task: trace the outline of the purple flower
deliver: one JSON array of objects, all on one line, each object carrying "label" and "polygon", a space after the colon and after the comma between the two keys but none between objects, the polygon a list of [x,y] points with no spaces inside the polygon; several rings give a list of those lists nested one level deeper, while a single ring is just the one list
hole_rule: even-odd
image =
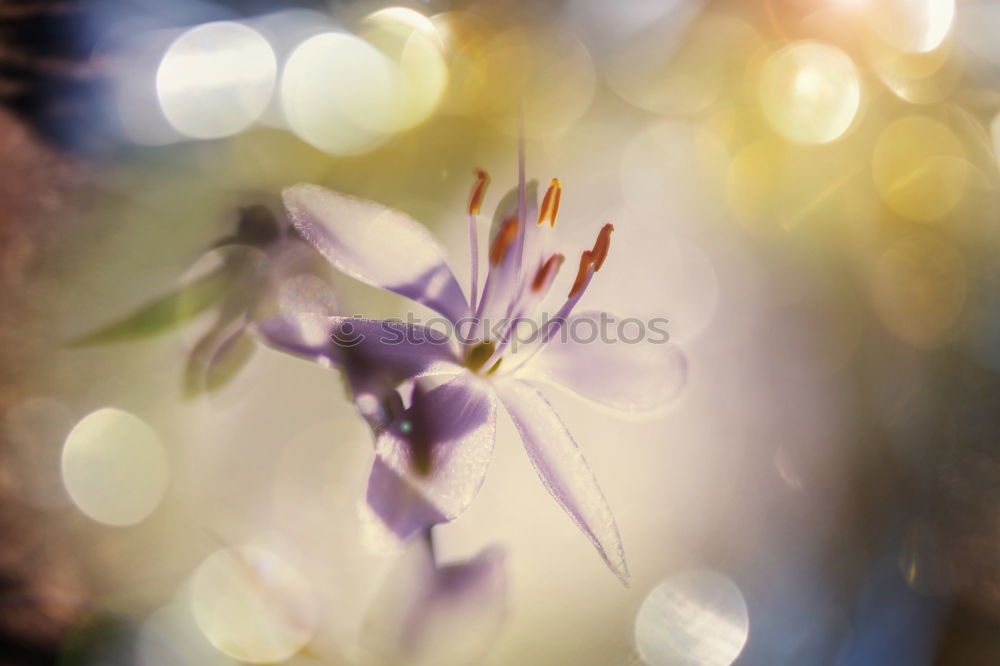
[{"label": "purple flower", "polygon": [[270,317],[275,311],[292,309],[329,314],[335,313],[332,290],[328,283],[329,266],[283,217],[279,219],[268,205],[254,204],[239,209],[237,226],[234,233],[213,243],[212,250],[218,257],[220,265],[204,275],[148,303],[124,317],[72,341],[73,346],[79,347],[135,341],[161,334],[186,323],[203,312],[214,309],[214,321],[189,352],[184,373],[185,396],[194,397],[206,390],[215,390],[233,379],[250,359],[256,347],[246,331],[250,323]]},{"label": "purple flower", "polygon": [[545,487],[591,541],[613,572],[626,584],[629,576],[615,519],[579,447],[555,411],[535,387],[538,382],[559,385],[603,406],[632,413],[657,409],[676,397],[686,379],[686,357],[672,344],[577,340],[567,334],[578,320],[604,321],[611,316],[600,312],[571,313],[609,254],[612,225],[602,227],[592,248],[582,251],[575,280],[555,315],[529,345],[516,349],[511,322],[528,319],[540,310],[563,263],[563,256],[548,251],[559,210],[561,184],[554,178],[538,209],[535,183],[525,183],[522,158],[518,186],[501,199],[493,219],[486,276],[481,292],[478,286],[478,216],[489,177],[479,170],[468,209],[472,272],[468,301],[438,246],[426,229],[402,213],[314,185],[300,184],[284,190],[284,203],[297,230],[338,269],[358,280],[407,297],[441,314],[461,333],[459,341],[417,324],[342,317],[275,317],[258,325],[259,334],[270,346],[344,371],[357,407],[375,432],[375,456],[366,497],[375,514],[401,539],[409,538],[437,524],[454,519],[470,504],[484,480],[494,445],[498,399],[508,412]]},{"label": "purple flower", "polygon": [[507,614],[508,580],[503,549],[491,545],[469,560],[439,564],[428,540],[418,539],[413,541],[390,571],[373,600],[362,626],[359,642],[367,653],[378,658],[378,663],[447,665],[478,663],[500,632]]}]

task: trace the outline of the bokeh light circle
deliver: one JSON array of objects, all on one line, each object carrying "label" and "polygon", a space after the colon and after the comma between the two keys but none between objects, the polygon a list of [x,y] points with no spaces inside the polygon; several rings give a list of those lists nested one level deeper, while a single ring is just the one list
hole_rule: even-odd
[{"label": "bokeh light circle", "polygon": [[308,143],[328,153],[346,155],[365,152],[379,143],[394,129],[395,113],[399,91],[399,76],[394,65],[382,52],[357,36],[339,32],[326,32],[309,38],[296,47],[287,60],[283,71],[280,91],[282,108],[287,122],[295,134]]},{"label": "bokeh light circle", "polygon": [[909,52],[922,53],[938,48],[945,40],[952,30],[956,11],[955,0],[868,0],[867,7],[872,27],[879,37],[898,49]]},{"label": "bokeh light circle", "polygon": [[191,580],[191,602],[196,623],[210,643],[222,652],[238,660],[251,663],[271,663],[283,661],[295,655],[311,638],[316,626],[315,607],[309,589],[301,575],[283,558],[270,550],[255,546],[220,549],[202,561]]},{"label": "bokeh light circle", "polygon": [[208,139],[228,136],[246,129],[263,113],[271,98],[276,81],[277,65],[275,54],[267,40],[258,31],[239,23],[222,21],[200,25],[184,33],[173,42],[164,55],[156,74],[156,91],[163,113],[172,127],[185,136],[198,139]]},{"label": "bokeh light circle", "polygon": [[360,36],[384,53],[398,68],[400,90],[393,130],[402,131],[413,127],[427,119],[439,105],[448,83],[448,71],[442,51],[443,44],[435,25],[427,18],[413,10],[400,7],[391,7],[374,12],[366,17]]},{"label": "bokeh light circle", "polygon": [[646,666],[676,666],[694,664],[701,666],[728,666],[735,661],[743,649],[749,634],[748,608],[740,590],[730,579],[714,571],[695,569],[679,573],[662,582],[647,595],[637,615],[635,626],[635,645]]},{"label": "bokeh light circle", "polygon": [[151,514],[162,500],[169,477],[168,462],[157,434],[140,418],[120,409],[102,408],[90,413],[77,423],[69,433],[63,447],[61,466],[64,485],[75,505],[93,520],[112,526],[126,526],[139,523]]},{"label": "bokeh light circle", "polygon": [[872,71],[885,86],[901,99],[914,104],[928,104],[942,102],[958,88],[965,66],[964,49],[954,48],[954,40],[949,40],[933,51],[914,53],[900,50],[876,37],[871,37],[865,41],[867,60]]},{"label": "bokeh light circle", "polygon": [[872,165],[874,182],[881,197],[888,207],[904,218],[924,222],[932,222],[944,217],[956,207],[964,195],[968,184],[970,168],[963,146],[952,130],[944,124],[925,116],[907,116],[894,121],[884,129],[875,146]]},{"label": "bokeh light circle", "polygon": [[816,41],[808,40],[791,44],[771,55],[762,66],[758,87],[759,100],[765,115],[774,129],[793,142],[805,144],[819,144],[831,142],[842,136],[851,126],[859,109],[861,98],[861,86],[858,70],[851,58],[839,48]]}]

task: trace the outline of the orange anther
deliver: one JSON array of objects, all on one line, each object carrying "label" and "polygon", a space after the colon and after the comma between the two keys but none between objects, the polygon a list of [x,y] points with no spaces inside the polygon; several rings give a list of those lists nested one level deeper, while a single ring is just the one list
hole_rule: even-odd
[{"label": "orange anther", "polygon": [[513,217],[505,220],[493,241],[490,251],[490,261],[493,266],[498,266],[504,259],[510,246],[517,237],[519,225],[517,219]]},{"label": "orange anther", "polygon": [[532,291],[539,293],[549,285],[563,263],[565,258],[560,254],[553,254],[540,266],[535,276],[531,286]]},{"label": "orange anther", "polygon": [[600,231],[593,247],[592,251],[595,271],[600,270],[607,256],[610,246],[611,233],[614,229],[613,225],[608,222]]},{"label": "orange anther", "polygon": [[538,224],[542,224],[546,219],[549,221],[550,227],[554,227],[559,208],[561,196],[561,181],[557,178],[553,178],[544,196],[539,213]]},{"label": "orange anther", "polygon": [[472,190],[468,207],[468,211],[470,215],[477,215],[480,211],[483,197],[490,180],[488,173],[482,169],[477,169],[473,172],[476,176],[477,180]]}]

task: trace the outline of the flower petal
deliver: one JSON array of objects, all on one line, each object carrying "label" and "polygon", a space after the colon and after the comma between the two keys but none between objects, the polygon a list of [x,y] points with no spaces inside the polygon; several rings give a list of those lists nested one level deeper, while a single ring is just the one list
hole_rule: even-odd
[{"label": "flower petal", "polygon": [[467,371],[428,391],[416,385],[411,405],[376,440],[376,455],[366,497],[370,506],[392,532],[402,539],[408,538],[430,525],[454,519],[470,504],[483,482],[492,453],[496,427],[496,401],[489,388],[482,380]]},{"label": "flower petal", "polygon": [[509,378],[497,381],[497,391],[520,434],[529,457],[546,488],[592,542],[611,570],[627,585],[629,577],[623,549],[614,518],[591,470],[578,446],[552,407],[538,391],[521,381]]},{"label": "flower petal", "polygon": [[404,214],[370,201],[359,199],[310,184],[299,184],[284,190],[283,197],[290,216],[297,230],[339,270],[362,282],[400,294],[429,307],[455,322],[469,314],[469,308],[462,290],[444,259],[443,250],[425,228]]},{"label": "flower petal", "polygon": [[184,383],[185,396],[190,398],[195,397],[203,391],[215,391],[233,379],[250,360],[257,347],[247,334],[245,322],[240,318],[224,324],[220,324],[203,336],[190,354],[185,368]]},{"label": "flower petal", "polygon": [[[686,356],[677,345],[667,341],[665,332],[647,328],[650,322],[621,323],[629,321],[604,312],[589,311],[572,316],[539,354],[518,370],[518,375],[524,378],[557,384],[599,404],[628,413],[650,412],[665,406],[678,396],[686,384],[688,365]],[[635,342],[628,342],[641,333],[643,338]]]},{"label": "flower petal", "polygon": [[449,665],[478,663],[498,635],[507,611],[507,579],[504,550],[496,546],[488,547],[470,560],[441,565],[436,563],[427,541],[420,540],[413,543],[390,572],[374,599],[362,628],[361,641],[365,649],[390,663]]},{"label": "flower petal", "polygon": [[[484,328],[486,332],[490,331],[508,317],[512,299],[516,298],[515,289],[525,287],[525,282],[529,283],[537,264],[540,251],[537,246],[538,230],[535,221],[537,214],[537,181],[530,181],[526,186],[527,227],[523,236],[524,246],[523,255],[519,253],[519,241],[514,241],[497,266],[490,263],[482,301],[479,308],[479,316],[484,322]],[[514,187],[506,193],[497,206],[491,227],[489,246],[491,249],[505,221],[518,216],[518,188]],[[526,279],[517,273],[523,265],[529,273]]]}]

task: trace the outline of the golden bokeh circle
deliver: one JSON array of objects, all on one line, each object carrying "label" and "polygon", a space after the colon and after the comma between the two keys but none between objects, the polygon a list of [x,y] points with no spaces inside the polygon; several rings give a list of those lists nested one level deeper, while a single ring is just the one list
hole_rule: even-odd
[{"label": "golden bokeh circle", "polygon": [[875,185],[883,201],[893,212],[907,219],[923,222],[934,222],[946,216],[958,205],[965,193],[969,178],[969,165],[963,145],[949,127],[929,117],[913,115],[895,120],[883,130],[875,146],[872,164],[872,172]]},{"label": "golden bokeh circle", "polygon": [[818,41],[806,40],[788,45],[770,56],[763,64],[758,82],[758,98],[765,116],[773,128],[790,141],[803,144],[820,144],[832,142],[844,135],[851,126],[859,110],[861,99],[861,83],[857,67],[848,55],[839,48]]}]

